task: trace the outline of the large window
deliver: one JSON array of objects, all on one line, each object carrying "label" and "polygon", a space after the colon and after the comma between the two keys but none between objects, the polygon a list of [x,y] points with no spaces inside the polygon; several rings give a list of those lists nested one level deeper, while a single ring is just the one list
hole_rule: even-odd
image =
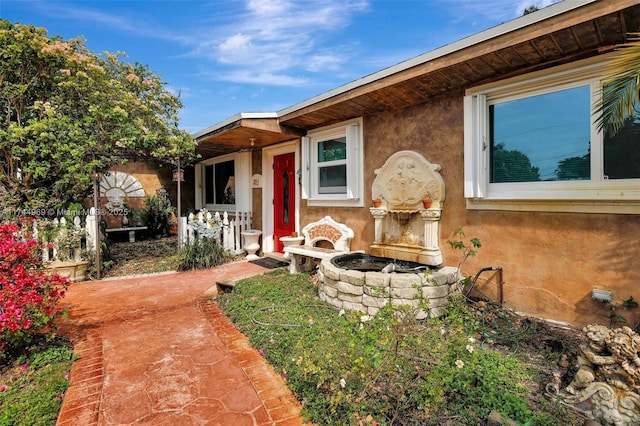
[{"label": "large window", "polygon": [[640,118],[631,121],[614,137],[602,133],[596,128],[594,106],[601,90],[599,74],[600,64],[591,64],[577,69],[565,69],[553,74],[548,72],[469,90],[465,99],[465,197],[476,202],[501,201],[538,200],[552,200],[556,203],[561,200],[631,201],[640,200]]},{"label": "large window", "polygon": [[235,183],[235,160],[228,160],[204,166],[204,183],[205,203],[209,205],[223,205],[227,206],[236,204],[235,196],[236,192]]},{"label": "large window", "polygon": [[355,120],[341,125],[310,132],[308,137],[303,139],[303,198],[309,199],[308,205],[355,206],[363,206],[362,196],[363,190],[362,184],[363,160],[361,145],[361,120]]}]

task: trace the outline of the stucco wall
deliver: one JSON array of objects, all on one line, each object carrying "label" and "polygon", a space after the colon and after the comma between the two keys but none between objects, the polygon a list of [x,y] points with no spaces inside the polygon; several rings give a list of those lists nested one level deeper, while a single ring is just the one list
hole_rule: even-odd
[{"label": "stucco wall", "polygon": [[[164,184],[172,204],[175,208],[177,205],[177,187],[176,183],[172,181],[173,175],[173,169],[169,166],[164,166],[160,167],[149,163],[143,162],[130,161],[125,164],[114,165],[110,170],[124,172],[131,175],[139,181],[143,188],[146,195],[156,195],[156,190]],[[145,197],[129,197],[124,200],[131,208],[144,208],[144,204]],[[117,216],[113,216],[107,213],[105,217],[108,227],[118,227],[122,226],[122,218]],[[101,204],[104,208],[108,201],[105,197],[101,197]]]},{"label": "stucco wall", "polygon": [[[393,112],[364,117],[364,140],[366,208],[335,208],[307,207],[303,199],[301,219],[302,225],[328,214],[338,221],[348,224],[356,234],[351,248],[367,250],[374,237],[373,220],[368,209],[375,169],[381,167],[389,156],[399,150],[408,149],[421,152],[430,162],[442,165],[441,174],[446,184],[446,195],[440,228],[440,245],[444,251],[445,265],[458,265],[460,254],[452,251],[446,242],[457,228],[464,228],[467,237],[477,237],[483,242],[479,254],[465,263],[464,272],[472,277],[481,268],[491,266],[504,268],[504,301],[507,306],[524,313],[580,326],[591,322],[608,323],[609,306],[591,300],[591,289],[596,288],[613,291],[614,303],[619,303],[631,296],[639,300],[640,267],[639,254],[640,216],[624,215],[483,211],[467,210],[463,193],[463,93],[457,93],[435,100],[430,103]],[[477,287],[493,298],[497,298],[497,280],[495,275],[484,273]],[[622,312],[632,323],[640,320],[640,309],[630,312]]]}]

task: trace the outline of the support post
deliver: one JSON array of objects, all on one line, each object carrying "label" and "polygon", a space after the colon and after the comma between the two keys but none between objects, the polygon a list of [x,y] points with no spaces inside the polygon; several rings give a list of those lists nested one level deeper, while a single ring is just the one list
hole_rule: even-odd
[{"label": "support post", "polygon": [[93,184],[93,202],[95,210],[95,228],[96,236],[95,234],[96,245],[95,254],[96,272],[96,276],[97,280],[101,280],[101,242],[100,219],[101,214],[100,210],[99,201],[99,187],[98,182],[100,178],[100,174],[98,172],[94,172],[92,176]]}]

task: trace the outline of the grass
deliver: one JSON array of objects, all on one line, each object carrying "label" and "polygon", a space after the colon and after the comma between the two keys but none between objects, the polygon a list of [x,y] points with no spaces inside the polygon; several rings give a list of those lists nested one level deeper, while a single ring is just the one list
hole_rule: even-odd
[{"label": "grass", "polygon": [[[582,424],[584,419],[544,396],[544,385],[548,383],[560,355],[551,340],[567,350],[577,350],[577,342],[572,342],[570,336],[550,329],[544,324],[510,315],[494,305],[476,306],[461,299],[453,301],[446,318],[416,321],[409,309],[386,307],[373,318],[354,312],[340,312],[319,301],[313,278],[306,274],[292,275],[279,270],[237,282],[233,292],[220,295],[218,303],[259,351],[287,381],[290,388],[303,404],[303,413],[309,421],[319,425],[415,425],[485,425],[490,412],[497,411],[521,424],[535,425]],[[486,327],[498,320],[520,330],[516,333]]]},{"label": "grass", "polygon": [[47,338],[40,336],[22,355],[10,357],[5,364],[0,365],[0,426],[40,426],[55,425],[58,413],[61,407],[64,394],[68,386],[69,372],[74,358],[69,343],[61,339],[53,338]]}]

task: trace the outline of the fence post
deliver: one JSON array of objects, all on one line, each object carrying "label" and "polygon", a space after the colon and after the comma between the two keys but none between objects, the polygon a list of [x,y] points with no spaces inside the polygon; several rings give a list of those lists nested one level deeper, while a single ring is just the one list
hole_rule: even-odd
[{"label": "fence post", "polygon": [[81,248],[82,244],[81,241],[82,237],[80,236],[81,226],[81,220],[79,216],[74,216],[73,221],[73,228],[75,233],[78,237],[77,245],[78,246],[74,247],[72,256],[75,261],[81,261]]},{"label": "fence post", "polygon": [[89,214],[86,218],[86,223],[85,228],[86,234],[87,250],[92,253],[96,253],[97,249],[96,221],[96,207],[90,207]]}]

